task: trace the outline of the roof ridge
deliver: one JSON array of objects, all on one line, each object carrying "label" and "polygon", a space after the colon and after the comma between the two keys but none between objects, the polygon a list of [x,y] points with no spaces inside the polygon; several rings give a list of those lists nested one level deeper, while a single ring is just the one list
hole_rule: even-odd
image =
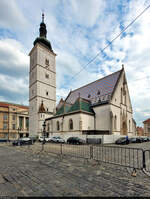
[{"label": "roof ridge", "polygon": [[25,105],[17,104],[4,101],[0,101],[0,103],[4,103],[8,105],[10,105],[21,106],[29,108],[29,106]]},{"label": "roof ridge", "polygon": [[[76,91],[77,90],[87,86],[93,83],[108,77],[112,75],[122,71],[124,69],[120,69],[122,70],[119,70],[115,72],[103,77],[92,82],[80,87],[76,89],[71,91],[72,92]],[[69,96],[70,95],[66,96],[69,97]],[[67,100],[67,99],[68,98],[64,99]],[[69,94],[70,94],[70,93],[69,92]]]}]

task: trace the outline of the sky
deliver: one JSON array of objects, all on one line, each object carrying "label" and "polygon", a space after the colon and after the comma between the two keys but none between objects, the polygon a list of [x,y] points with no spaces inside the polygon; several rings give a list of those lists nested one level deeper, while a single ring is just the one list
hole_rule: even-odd
[{"label": "sky", "polygon": [[[133,116],[138,126],[143,126],[143,121],[150,117],[150,26],[150,8],[133,24],[103,52],[100,51],[114,38],[150,4],[147,0],[68,0],[12,0],[8,1],[4,0],[0,0],[0,101],[4,101],[28,105],[29,95],[29,53],[33,46],[33,42],[39,35],[39,28],[41,21],[41,17],[43,10],[45,15],[45,21],[47,28],[47,38],[51,43],[53,50],[57,54],[56,61],[56,68],[57,102],[68,95],[69,91],[75,89],[121,69],[123,63],[125,70],[133,111]],[[98,57],[77,75],[76,74],[99,52]]]}]

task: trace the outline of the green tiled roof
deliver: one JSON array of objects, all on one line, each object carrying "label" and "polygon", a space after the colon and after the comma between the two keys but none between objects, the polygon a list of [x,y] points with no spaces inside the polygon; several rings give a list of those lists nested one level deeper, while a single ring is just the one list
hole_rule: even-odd
[{"label": "green tiled roof", "polygon": [[81,98],[80,99],[78,98],[73,105],[70,105],[70,106],[66,104],[64,104],[57,110],[56,115],[59,115],[67,113],[71,113],[75,111],[80,111],[78,110],[89,112],[89,113],[93,113],[92,109],[90,107],[91,103],[86,100],[85,100]]},{"label": "green tiled roof", "polygon": [[63,105],[57,110],[56,115],[59,115],[64,113],[64,105]]},{"label": "green tiled roof", "polygon": [[81,106],[80,104],[81,108],[81,110],[82,110],[93,113],[92,109],[90,107],[90,103],[88,102],[82,101],[80,102]]},{"label": "green tiled roof", "polygon": [[80,110],[80,107],[79,100],[76,100],[76,101],[71,107],[68,111],[68,113],[75,111]]}]

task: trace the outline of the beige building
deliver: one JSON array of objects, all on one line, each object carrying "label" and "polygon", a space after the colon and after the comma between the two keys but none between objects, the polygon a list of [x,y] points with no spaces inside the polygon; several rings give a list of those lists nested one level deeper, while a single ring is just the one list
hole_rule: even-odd
[{"label": "beige building", "polygon": [[12,139],[16,139],[20,137],[28,137],[29,135],[29,118],[28,107],[22,105],[9,103],[7,102],[0,102],[0,138],[6,138],[11,140]]},{"label": "beige building", "polygon": [[81,87],[74,90],[69,93],[65,100],[61,99],[56,108],[56,66],[55,59],[56,55],[53,51],[50,43],[46,37],[47,32],[45,23],[44,22],[44,15],[42,15],[42,22],[39,29],[40,35],[34,42],[34,46],[29,54],[30,58],[30,68],[29,103],[29,114],[30,118],[29,127],[30,135],[35,136],[39,136],[43,134],[43,129],[42,125],[44,121],[46,121],[47,129],[47,136],[61,135],[66,138],[71,136],[84,135],[132,135],[136,128],[133,119],[133,114],[127,82],[124,67],[120,70],[112,74]]},{"label": "beige building", "polygon": [[143,122],[144,126],[144,136],[150,136],[150,118],[148,119]]},{"label": "beige building", "polygon": [[136,128],[137,132],[137,136],[144,136],[144,129],[141,127],[137,126],[137,130]]}]

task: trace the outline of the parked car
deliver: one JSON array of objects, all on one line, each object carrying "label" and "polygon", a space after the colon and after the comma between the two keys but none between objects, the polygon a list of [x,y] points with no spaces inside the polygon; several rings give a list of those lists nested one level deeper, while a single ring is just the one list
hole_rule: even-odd
[{"label": "parked car", "polygon": [[84,144],[85,142],[85,141],[77,137],[71,137],[67,139],[67,143],[70,144]]},{"label": "parked car", "polygon": [[129,144],[129,139],[127,142],[126,137],[123,137],[118,139],[115,141],[115,144]]},{"label": "parked car", "polygon": [[129,138],[129,143],[137,143],[137,138],[133,137],[131,138]]},{"label": "parked car", "polygon": [[33,142],[34,143],[37,141],[37,137],[29,137]]},{"label": "parked car", "polygon": [[144,141],[139,137],[136,138],[137,143],[142,143]]},{"label": "parked car", "polygon": [[55,136],[51,138],[50,141],[50,142],[59,143],[65,143],[65,140],[62,138],[58,136]]},{"label": "parked car", "polygon": [[0,142],[7,142],[7,139],[3,138],[2,139],[1,137]]},{"label": "parked car", "polygon": [[149,141],[148,140],[147,137],[142,137],[142,141],[145,142]]},{"label": "parked car", "polygon": [[52,138],[45,137],[45,138],[42,136],[40,137],[39,138],[39,142],[43,142],[44,140],[45,139],[45,142],[49,142],[51,139]]},{"label": "parked car", "polygon": [[148,141],[150,141],[150,137],[147,137]]},{"label": "parked car", "polygon": [[17,146],[26,145],[33,144],[33,141],[29,138],[21,138],[17,140],[14,140],[12,143],[13,146]]}]

